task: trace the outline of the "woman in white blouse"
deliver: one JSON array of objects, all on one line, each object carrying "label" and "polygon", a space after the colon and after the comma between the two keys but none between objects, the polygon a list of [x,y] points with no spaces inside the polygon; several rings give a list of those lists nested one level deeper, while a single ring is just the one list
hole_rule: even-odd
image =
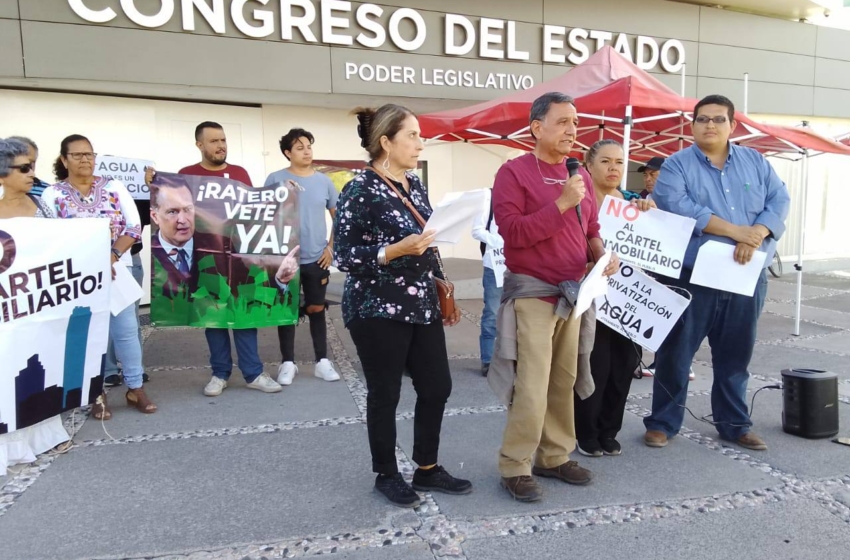
[{"label": "woman in white blouse", "polygon": [[[89,140],[82,135],[72,135],[62,140],[60,154],[54,165],[54,171],[59,182],[44,191],[42,199],[55,213],[58,218],[105,218],[110,220],[112,237],[111,257],[113,265],[117,263],[126,266],[132,266],[129,250],[134,243],[141,238],[141,222],[135,203],[124,185],[119,181],[94,175],[96,155]],[[143,413],[154,413],[158,408],[147,396],[142,386],[143,371],[141,347],[138,337],[138,319],[132,304],[118,315],[111,317],[109,332],[117,356],[122,365],[128,390],[125,397],[128,405]],[[108,420],[111,416],[104,397],[103,404],[93,405],[94,418]]]}]

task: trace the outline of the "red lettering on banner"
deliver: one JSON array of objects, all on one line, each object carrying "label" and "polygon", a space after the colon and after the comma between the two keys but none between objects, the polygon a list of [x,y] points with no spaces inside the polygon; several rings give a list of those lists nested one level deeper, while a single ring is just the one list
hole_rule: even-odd
[{"label": "red lettering on banner", "polygon": [[622,215],[625,220],[631,222],[636,220],[640,216],[640,211],[635,204],[625,204],[624,201],[616,200],[609,200],[608,205],[604,212],[608,215],[613,215],[618,218]]}]

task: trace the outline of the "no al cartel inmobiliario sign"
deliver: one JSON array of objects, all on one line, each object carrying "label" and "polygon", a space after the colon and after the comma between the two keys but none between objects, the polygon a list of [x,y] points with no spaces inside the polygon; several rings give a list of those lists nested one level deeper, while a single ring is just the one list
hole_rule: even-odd
[{"label": "no al cartel inmobiliario sign", "polygon": [[696,223],[693,219],[684,217],[654,208],[644,212],[640,211],[636,205],[611,196],[606,196],[600,209],[599,220],[602,238],[607,250],[617,253],[621,260],[646,270],[674,278],[680,278],[683,258]]}]

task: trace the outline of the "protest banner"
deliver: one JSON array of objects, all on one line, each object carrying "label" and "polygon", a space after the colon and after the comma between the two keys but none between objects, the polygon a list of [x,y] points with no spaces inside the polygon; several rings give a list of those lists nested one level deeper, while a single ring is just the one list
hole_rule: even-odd
[{"label": "protest banner", "polygon": [[106,155],[98,155],[94,175],[102,177],[110,177],[123,183],[133,198],[140,200],[150,200],[150,187],[145,183],[145,167],[154,167],[154,163],[148,160]]},{"label": "protest banner", "polygon": [[597,320],[654,353],[668,335],[689,304],[689,300],[629,264],[622,263],[619,271],[608,278],[608,288],[607,295],[596,298]]},{"label": "protest banner", "polygon": [[655,208],[642,213],[635,205],[623,200],[609,195],[604,198],[599,214],[600,232],[607,250],[616,252],[622,261],[650,271],[674,278],[680,278],[683,259],[695,225],[695,220],[660,210]]},{"label": "protest banner", "polygon": [[296,324],[299,316],[300,274],[284,285],[275,278],[285,255],[299,244],[300,223],[297,184],[253,188],[228,178],[192,176],[158,172],[151,189],[151,321],[159,326],[186,326],[220,328],[252,328]]},{"label": "protest banner", "polygon": [[30,218],[14,218],[0,221],[0,369],[0,434],[31,426],[65,411],[92,403],[102,392],[103,379],[102,374],[108,340],[110,285],[110,220],[94,219],[57,220]]}]

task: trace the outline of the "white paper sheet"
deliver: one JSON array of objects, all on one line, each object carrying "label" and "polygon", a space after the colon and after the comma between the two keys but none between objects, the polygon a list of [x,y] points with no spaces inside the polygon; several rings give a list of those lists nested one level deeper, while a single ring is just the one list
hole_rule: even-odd
[{"label": "white paper sheet", "polygon": [[426,224],[424,230],[436,230],[437,234],[432,247],[440,243],[446,243],[455,244],[463,237],[468,235],[475,217],[481,212],[481,208],[485,204],[487,193],[485,189],[469,191],[448,193],[439,204],[434,207],[432,215]]},{"label": "white paper sheet", "polygon": [[589,309],[595,299],[606,294],[608,289],[608,280],[602,273],[608,265],[611,259],[611,252],[606,252],[597,262],[591,271],[582,282],[578,295],[576,305],[572,311],[571,318],[576,319]]},{"label": "white paper sheet", "polygon": [[113,265],[116,274],[111,283],[110,294],[110,311],[113,316],[117,316],[122,311],[140,299],[144,292],[125,265],[119,262]]},{"label": "white paper sheet", "polygon": [[765,263],[766,253],[762,251],[756,251],[749,263],[743,266],[734,260],[735,246],[717,241],[709,241],[702,245],[698,253],[691,278],[691,283],[747,296],[753,296],[757,282]]}]

